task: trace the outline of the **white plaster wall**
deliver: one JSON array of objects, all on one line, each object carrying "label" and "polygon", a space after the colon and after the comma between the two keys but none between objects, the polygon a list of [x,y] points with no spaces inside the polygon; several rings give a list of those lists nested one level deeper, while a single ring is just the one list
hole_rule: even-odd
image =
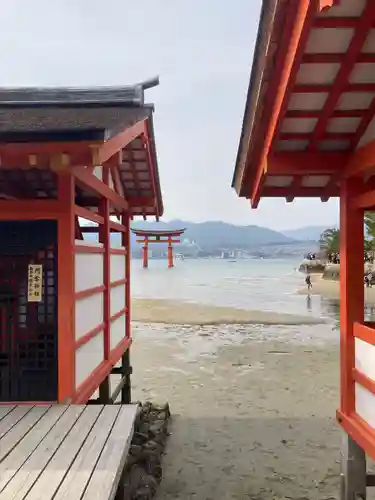
[{"label": "white plaster wall", "polygon": [[75,253],[75,292],[77,293],[92,288],[103,285],[103,253]]},{"label": "white plaster wall", "polygon": [[369,378],[375,381],[375,346],[361,340],[362,339],[355,338],[355,366],[358,370]]},{"label": "white plaster wall", "polygon": [[126,260],[125,262],[126,256],[124,255],[111,255],[110,272],[110,281],[112,282],[120,280],[125,278]]},{"label": "white plaster wall", "polygon": [[104,359],[104,355],[103,332],[100,332],[88,342],[80,347],[76,352],[76,388],[78,388],[90,375]]},{"label": "white plaster wall", "polygon": [[76,301],[75,306],[75,336],[76,340],[85,335],[103,323],[103,293],[101,292]]},{"label": "white plaster wall", "polygon": [[116,313],[123,309],[125,306],[126,290],[125,285],[121,285],[111,289],[110,296],[110,315],[112,316]]},{"label": "white plaster wall", "polygon": [[125,335],[126,321],[126,315],[124,314],[111,323],[110,332],[110,349],[112,350],[117,346],[120,341],[124,339]]},{"label": "white plaster wall", "polygon": [[356,383],[355,386],[355,405],[356,413],[363,419],[372,427],[375,429],[375,395],[374,395],[366,389],[360,385]]}]

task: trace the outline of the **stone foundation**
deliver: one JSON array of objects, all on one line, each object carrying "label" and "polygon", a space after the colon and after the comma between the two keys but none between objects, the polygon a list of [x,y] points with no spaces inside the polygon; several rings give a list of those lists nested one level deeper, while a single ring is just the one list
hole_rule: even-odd
[{"label": "stone foundation", "polygon": [[160,483],[162,478],[162,467],[161,465],[166,439],[168,435],[168,426],[170,415],[169,405],[158,406],[150,402],[144,404],[140,404],[135,426],[134,434],[130,448],[129,455],[125,470],[125,490],[124,499],[131,500],[149,500],[153,498]]}]

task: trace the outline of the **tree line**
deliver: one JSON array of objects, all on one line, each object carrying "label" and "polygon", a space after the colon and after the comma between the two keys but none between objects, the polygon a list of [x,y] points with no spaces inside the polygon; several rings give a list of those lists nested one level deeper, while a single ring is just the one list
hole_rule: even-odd
[{"label": "tree line", "polygon": [[[340,248],[340,229],[336,228],[327,228],[321,235],[319,241],[320,247],[328,253],[332,253],[339,252]],[[364,244],[364,248],[365,252],[367,252],[375,250],[375,212],[367,212],[364,217],[365,233]]]}]

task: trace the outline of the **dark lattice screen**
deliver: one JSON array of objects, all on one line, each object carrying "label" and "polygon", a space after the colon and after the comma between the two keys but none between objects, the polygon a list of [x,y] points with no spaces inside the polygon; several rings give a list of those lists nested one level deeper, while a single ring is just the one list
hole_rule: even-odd
[{"label": "dark lattice screen", "polygon": [[[40,221],[0,221],[0,401],[57,401],[58,378],[57,339],[57,221]],[[28,293],[27,289],[29,264],[39,264],[43,265],[42,302],[28,302]]]}]

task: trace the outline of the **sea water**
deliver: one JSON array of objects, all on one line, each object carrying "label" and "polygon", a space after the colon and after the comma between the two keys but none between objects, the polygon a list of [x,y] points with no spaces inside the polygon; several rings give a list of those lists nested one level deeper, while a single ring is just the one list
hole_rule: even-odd
[{"label": "sea water", "polygon": [[[131,281],[132,295],[134,299],[161,299],[203,304],[210,306],[227,307],[285,313],[324,319],[326,324],[314,325],[244,325],[240,327],[235,325],[217,325],[200,328],[191,326],[152,326],[153,331],[157,330],[162,335],[175,335],[178,331],[182,337],[193,339],[197,336],[206,337],[205,342],[212,343],[213,337],[221,344],[227,342],[240,341],[243,336],[254,336],[259,339],[272,337],[276,340],[297,341],[338,342],[338,325],[339,305],[337,301],[329,300],[316,295],[304,296],[297,293],[298,289],[305,286],[304,275],[298,272],[299,259],[260,259],[238,260],[234,262],[222,259],[181,260],[177,261],[173,269],[168,269],[166,260],[150,260],[148,269],[143,269],[141,260],[133,260]],[[150,331],[150,327],[137,324],[136,329],[145,333]]]}]

